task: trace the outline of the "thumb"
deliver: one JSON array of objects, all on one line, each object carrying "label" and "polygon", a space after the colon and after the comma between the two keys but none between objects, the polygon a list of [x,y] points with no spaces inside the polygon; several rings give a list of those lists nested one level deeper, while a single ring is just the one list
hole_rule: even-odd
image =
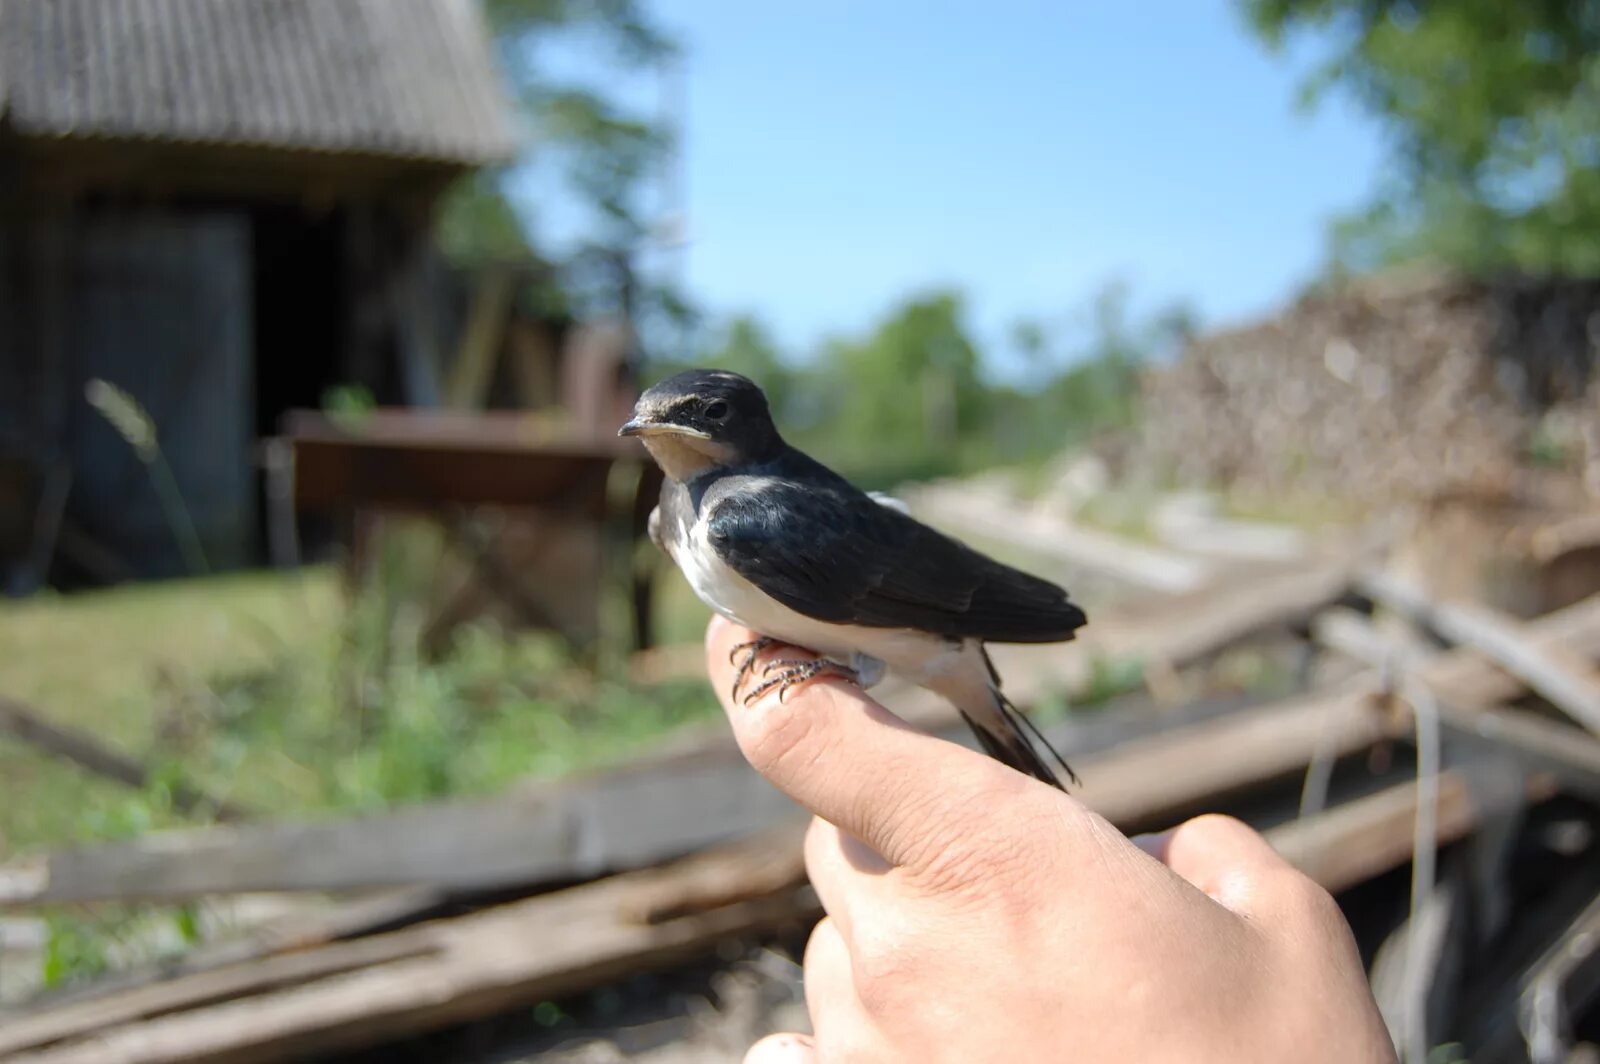
[{"label": "thumb", "polygon": [[818,1059],[814,1045],[808,1036],[792,1033],[769,1035],[753,1045],[744,1058],[744,1064],[816,1064]]}]

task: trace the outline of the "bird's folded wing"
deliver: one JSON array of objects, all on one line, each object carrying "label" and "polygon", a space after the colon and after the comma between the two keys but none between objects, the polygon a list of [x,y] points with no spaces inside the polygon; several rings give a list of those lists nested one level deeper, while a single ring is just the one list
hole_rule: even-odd
[{"label": "bird's folded wing", "polygon": [[707,501],[709,542],[723,562],[759,589],[800,614],[832,623],[918,629],[952,637],[973,637],[996,642],[1050,642],[1069,639],[1086,618],[1060,587],[995,561],[892,508],[882,506],[863,494],[784,481],[768,481],[757,490],[736,492]]}]

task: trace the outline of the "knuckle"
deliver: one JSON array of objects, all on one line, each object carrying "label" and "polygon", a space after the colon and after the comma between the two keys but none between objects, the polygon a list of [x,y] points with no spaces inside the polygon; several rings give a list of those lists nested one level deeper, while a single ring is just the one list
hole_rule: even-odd
[{"label": "knuckle", "polygon": [[1205,833],[1217,831],[1235,831],[1246,827],[1243,822],[1230,815],[1216,812],[1207,812],[1194,817],[1186,823],[1190,830]]},{"label": "knuckle", "polygon": [[1313,879],[1292,867],[1267,873],[1265,887],[1280,903],[1291,920],[1304,930],[1324,933],[1335,930],[1343,934],[1346,923],[1342,912],[1331,894]]},{"label": "knuckle", "polygon": [[1223,813],[1209,812],[1197,816],[1180,825],[1176,832],[1188,836],[1192,839],[1236,839],[1257,835],[1255,831],[1242,821],[1232,816]]}]

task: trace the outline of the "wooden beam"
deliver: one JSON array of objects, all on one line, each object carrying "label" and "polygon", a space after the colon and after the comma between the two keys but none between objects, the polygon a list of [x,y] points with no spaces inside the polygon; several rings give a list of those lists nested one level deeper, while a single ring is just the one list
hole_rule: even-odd
[{"label": "wooden beam", "polygon": [[[1419,796],[1417,783],[1408,783],[1338,806],[1313,817],[1288,823],[1267,833],[1267,838],[1284,857],[1331,892],[1338,893],[1410,861]],[[1457,772],[1446,772],[1439,777],[1437,830],[1436,839],[1441,846],[1466,836],[1479,820],[1466,778]]]},{"label": "wooden beam", "polygon": [[[0,733],[70,762],[84,770],[134,789],[145,789],[152,779],[152,771],[141,762],[105,744],[86,733],[54,723],[32,706],[0,694]],[[181,782],[172,788],[172,802],[183,813],[203,810],[220,820],[238,819],[244,815],[238,807],[207,795],[191,786]]]},{"label": "wooden beam", "polygon": [[997,492],[979,492],[969,487],[956,488],[933,486],[919,490],[909,501],[918,513],[971,535],[983,536],[1074,565],[1101,572],[1139,588],[1172,594],[1194,591],[1208,580],[1213,567],[1209,562],[1064,521],[1012,503]]},{"label": "wooden beam", "polygon": [[1151,530],[1168,547],[1188,553],[1262,562],[1293,562],[1308,556],[1308,536],[1302,529],[1288,525],[1230,518],[1217,514],[1217,498],[1207,493],[1183,492],[1170,495],[1154,509],[1150,521]]},{"label": "wooden beam", "polygon": [[[1497,672],[1501,684],[1447,684],[1439,709],[1444,722],[1455,731],[1506,748],[1530,770],[1553,773],[1569,790],[1600,799],[1600,741],[1582,730],[1536,713],[1498,705],[1502,700],[1513,696],[1516,681],[1504,672]],[[1371,621],[1349,609],[1330,609],[1317,619],[1313,634],[1324,645],[1372,667],[1415,669],[1422,659],[1412,648],[1388,639]]]},{"label": "wooden beam", "polygon": [[[995,646],[990,649],[1010,696],[1025,705],[1055,691],[1079,698],[1092,687],[1097,663],[1133,661],[1152,669],[1176,670],[1205,660],[1230,647],[1269,632],[1307,626],[1318,612],[1342,598],[1350,589],[1353,572],[1348,563],[1336,562],[1223,581],[1187,595],[1164,597],[1109,614],[1093,616],[1080,638],[1064,646]],[[936,698],[928,704],[929,718],[908,718],[925,725],[954,718],[954,713]]]},{"label": "wooden beam", "polygon": [[1600,734],[1600,680],[1590,671],[1565,662],[1559,652],[1553,653],[1537,645],[1528,635],[1525,626],[1497,612],[1477,605],[1435,602],[1418,589],[1393,575],[1382,573],[1365,576],[1360,582],[1362,589],[1376,601],[1432,629],[1452,643],[1473,648],[1524,681],[1528,687],[1596,734]]},{"label": "wooden beam", "polygon": [[479,890],[592,878],[614,869],[641,867],[759,830],[794,815],[794,806],[733,756],[701,763],[689,756],[657,772],[617,772],[565,786],[523,788],[494,798],[421,804],[374,815],[325,821],[248,824],[227,828],[153,833],[134,839],[74,847],[0,867],[0,903],[14,904],[115,899],[174,900],[216,893],[356,890],[374,887],[424,885],[447,890]]},{"label": "wooden beam", "polygon": [[327,906],[315,905],[271,919],[234,936],[203,943],[172,957],[112,972],[86,983],[70,984],[40,992],[19,1009],[0,1008],[0,1030],[19,1012],[32,1013],[73,1006],[181,977],[246,963],[282,953],[296,952],[399,929],[461,910],[459,898],[430,888],[403,888],[375,893]]},{"label": "wooden beam", "polygon": [[[1235,714],[1209,724],[1179,729],[1122,746],[1085,765],[1083,800],[1115,821],[1140,825],[1140,811],[1155,809],[1168,816],[1250,785],[1303,769],[1319,746],[1329,756],[1346,756],[1381,738],[1393,738],[1408,732],[1411,723],[1406,715],[1374,712],[1384,686],[1375,671],[1326,691],[1315,692]],[[1417,676],[1448,702],[1514,698],[1524,690],[1521,682],[1469,650],[1444,652],[1413,664]],[[1600,600],[1599,596],[1540,618],[1528,626],[1528,634],[1545,650],[1585,655],[1600,653]]]},{"label": "wooden beam", "polygon": [[128,756],[105,745],[86,734],[54,724],[33,708],[11,698],[0,696],[0,731],[12,738],[63,759],[94,774],[132,788],[141,789],[148,784],[149,773],[145,766]]},{"label": "wooden beam", "polygon": [[418,1031],[488,1015],[521,1002],[559,997],[628,973],[663,967],[699,955],[724,937],[804,926],[820,912],[815,896],[805,884],[797,827],[675,863],[460,918],[197,975],[14,1019],[0,1030],[0,1058],[38,1061],[229,1062],[273,1061],[296,1055],[385,1041]]},{"label": "wooden beam", "polygon": [[1522,710],[1502,708],[1459,714],[1444,710],[1445,721],[1458,731],[1509,749],[1531,770],[1551,774],[1566,790],[1600,801],[1600,741],[1572,726]]}]

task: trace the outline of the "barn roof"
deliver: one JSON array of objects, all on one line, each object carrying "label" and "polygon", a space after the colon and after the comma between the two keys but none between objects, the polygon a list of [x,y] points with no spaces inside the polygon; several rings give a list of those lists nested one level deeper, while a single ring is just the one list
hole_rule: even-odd
[{"label": "barn roof", "polygon": [[23,135],[63,138],[129,139],[252,146],[412,158],[466,164],[502,161],[514,154],[517,140],[509,101],[475,0],[6,0],[0,4],[0,115]]}]

